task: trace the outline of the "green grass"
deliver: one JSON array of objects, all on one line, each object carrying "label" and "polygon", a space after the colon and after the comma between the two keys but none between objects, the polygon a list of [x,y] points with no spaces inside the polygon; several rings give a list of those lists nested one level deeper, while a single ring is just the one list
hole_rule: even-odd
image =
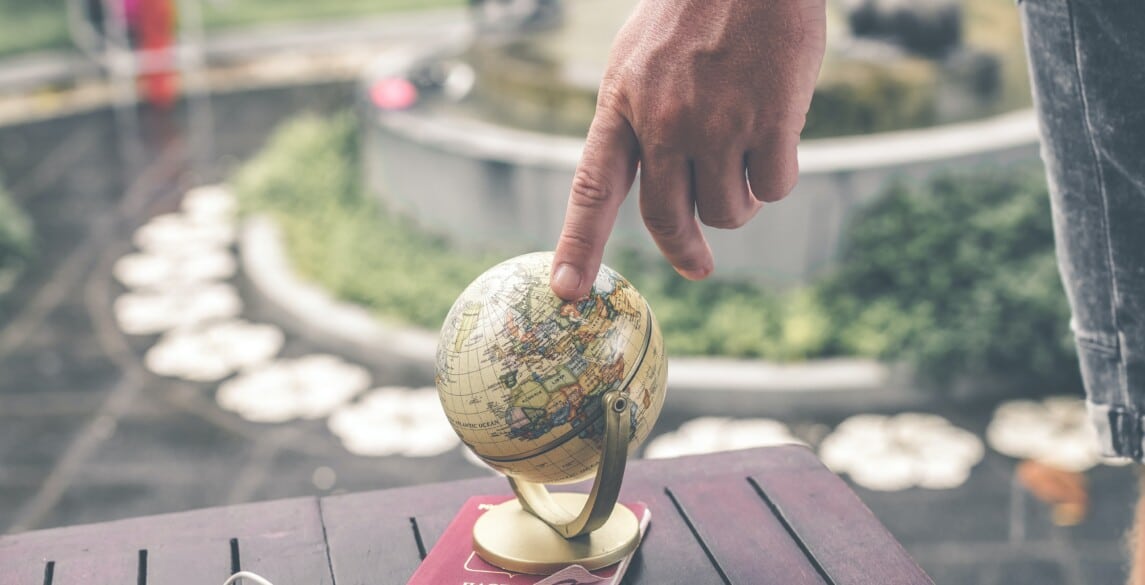
[{"label": "green grass", "polygon": [[[230,27],[277,23],[328,20],[377,15],[394,12],[457,6],[463,6],[463,0],[221,0],[203,3],[204,22],[208,30],[220,30]],[[66,5],[63,0],[0,0],[0,56],[47,49],[71,49],[73,45],[67,30]]]}]

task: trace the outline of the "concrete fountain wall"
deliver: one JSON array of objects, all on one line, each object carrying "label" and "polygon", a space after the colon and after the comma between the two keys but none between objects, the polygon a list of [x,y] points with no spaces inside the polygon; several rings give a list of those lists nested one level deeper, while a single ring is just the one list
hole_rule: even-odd
[{"label": "concrete fountain wall", "polygon": [[[520,130],[429,107],[398,111],[381,111],[362,98],[364,168],[368,187],[387,207],[464,248],[494,249],[507,254],[553,248],[561,225],[573,173],[583,147],[582,139]],[[786,286],[803,283],[831,264],[846,243],[841,239],[848,219],[896,178],[921,179],[944,169],[973,169],[984,164],[1005,165],[1037,158],[1038,128],[1032,111],[1020,111],[977,121],[907,131],[804,141],[799,150],[800,182],[788,199],[766,206],[750,225],[735,231],[705,229],[717,261],[717,276],[746,277],[765,284]],[[655,246],[645,232],[635,202],[638,184],[621,210],[608,251],[630,247],[654,253]],[[390,75],[400,75],[432,53],[400,51],[382,56],[365,77],[367,81]]]}]

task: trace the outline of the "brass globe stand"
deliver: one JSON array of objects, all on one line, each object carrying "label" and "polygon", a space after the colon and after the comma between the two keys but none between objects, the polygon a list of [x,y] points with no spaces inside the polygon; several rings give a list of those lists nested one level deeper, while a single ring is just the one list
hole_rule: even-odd
[{"label": "brass globe stand", "polygon": [[490,509],[479,518],[474,527],[474,549],[485,561],[513,572],[542,575],[552,573],[574,563],[593,570],[617,563],[638,546],[640,539],[639,519],[627,507],[616,504],[625,469],[631,426],[627,399],[614,391],[603,396],[605,428],[601,458],[590,494],[566,493],[550,494],[544,484],[508,479],[517,498]]}]

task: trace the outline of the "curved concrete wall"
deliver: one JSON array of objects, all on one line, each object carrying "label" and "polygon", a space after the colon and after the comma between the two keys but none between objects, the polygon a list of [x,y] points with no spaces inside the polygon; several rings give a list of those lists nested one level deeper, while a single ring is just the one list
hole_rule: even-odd
[{"label": "curved concrete wall", "polygon": [[[569,187],[584,141],[521,131],[462,117],[422,111],[380,112],[363,100],[363,150],[367,185],[388,207],[463,247],[492,248],[507,254],[553,248],[562,222]],[[1021,111],[975,122],[883,134],[805,141],[799,149],[801,180],[788,199],[766,206],[751,224],[736,231],[705,229],[717,261],[717,276],[742,276],[778,286],[802,283],[830,264],[844,244],[840,239],[848,218],[896,177],[920,179],[944,169],[1007,164],[1038,157],[1037,126],[1033,111]],[[631,246],[650,251],[656,250],[640,219],[635,199],[636,185],[621,211],[608,249]],[[381,60],[368,77],[400,70],[416,56],[396,53]]]}]

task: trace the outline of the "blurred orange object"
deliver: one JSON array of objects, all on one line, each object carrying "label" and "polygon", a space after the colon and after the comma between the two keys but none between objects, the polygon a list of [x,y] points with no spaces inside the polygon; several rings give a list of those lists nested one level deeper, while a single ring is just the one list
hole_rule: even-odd
[{"label": "blurred orange object", "polygon": [[1087,479],[1082,473],[1064,470],[1042,462],[1031,460],[1024,460],[1016,467],[1016,475],[1020,483],[1037,499],[1051,506],[1053,523],[1059,526],[1075,526],[1085,519],[1088,509],[1088,488]]}]

